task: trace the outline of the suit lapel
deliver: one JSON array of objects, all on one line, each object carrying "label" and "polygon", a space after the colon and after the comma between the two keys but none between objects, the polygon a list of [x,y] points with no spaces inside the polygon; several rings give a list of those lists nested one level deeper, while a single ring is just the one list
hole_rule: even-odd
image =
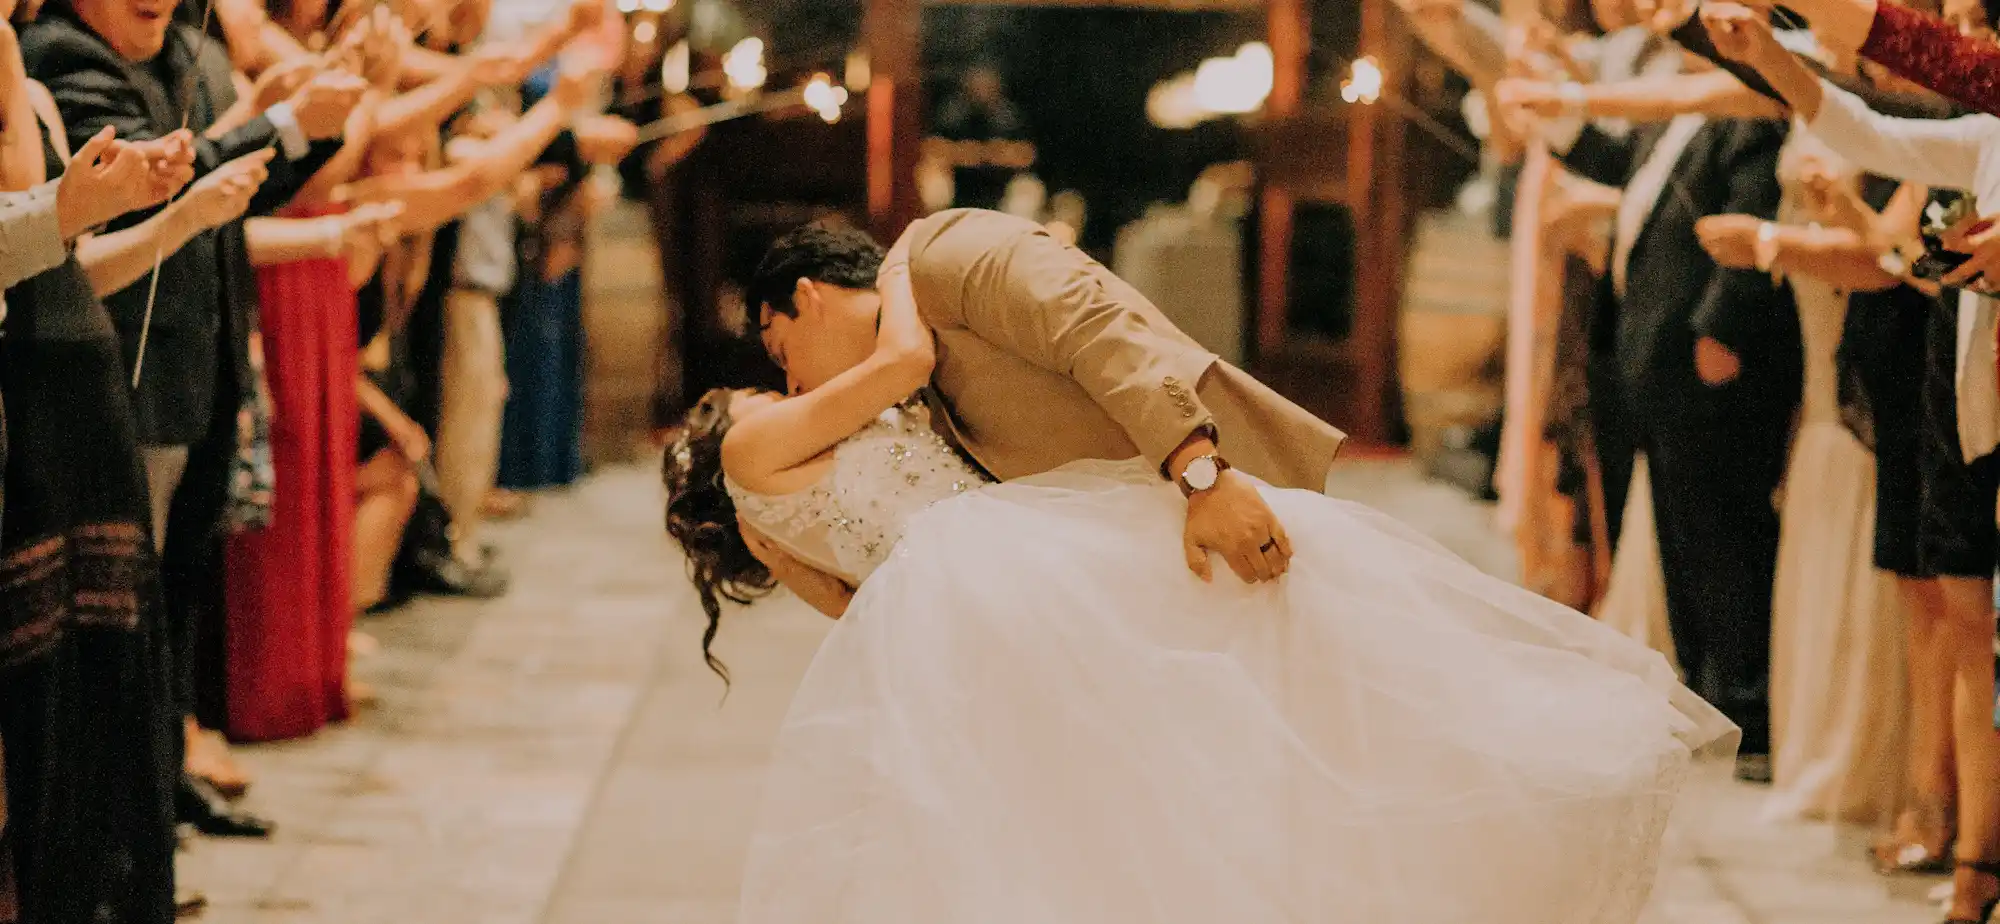
[{"label": "suit lapel", "polygon": [[1705,120],[1699,115],[1681,115],[1657,130],[1649,130],[1637,140],[1634,169],[1628,180],[1614,223],[1611,275],[1616,292],[1623,293],[1628,268],[1640,241],[1661,210],[1688,196],[1679,177],[1680,165],[1688,151],[1699,142],[1706,126]]}]

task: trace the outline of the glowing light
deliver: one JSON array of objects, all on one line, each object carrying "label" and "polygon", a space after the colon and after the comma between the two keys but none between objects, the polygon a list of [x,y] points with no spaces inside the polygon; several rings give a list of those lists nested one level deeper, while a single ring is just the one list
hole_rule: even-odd
[{"label": "glowing light", "polygon": [[617,7],[622,14],[630,15],[637,12],[640,8],[640,0],[618,0]]},{"label": "glowing light", "polygon": [[657,36],[658,29],[656,21],[649,19],[644,19],[635,24],[633,31],[633,40],[639,44],[650,44]]},{"label": "glowing light", "polygon": [[1274,86],[1275,62],[1271,49],[1262,42],[1243,45],[1233,56],[1206,60],[1191,74],[1182,74],[1157,84],[1148,95],[1147,106],[1148,118],[1157,126],[1170,129],[1185,129],[1221,115],[1249,114],[1262,108]]},{"label": "glowing light", "polygon": [[650,12],[663,13],[672,9],[675,5],[676,0],[640,0],[641,7]]},{"label": "glowing light", "polygon": [[1379,100],[1384,86],[1384,75],[1379,65],[1373,58],[1363,57],[1353,62],[1347,79],[1342,82],[1341,93],[1343,100],[1351,104],[1371,105]]},{"label": "glowing light", "polygon": [[869,56],[866,51],[858,49],[847,54],[843,83],[849,91],[860,92],[868,88],[872,80],[872,70]]},{"label": "glowing light", "polygon": [[740,91],[756,90],[762,87],[769,76],[764,61],[764,43],[760,38],[748,37],[739,42],[723,57],[722,68],[731,87]]},{"label": "glowing light", "polygon": [[842,108],[849,99],[848,91],[842,87],[833,85],[831,78],[824,74],[816,74],[805,86],[802,91],[803,102],[829,124],[837,123],[841,116]]},{"label": "glowing light", "polygon": [[682,41],[669,48],[663,55],[661,66],[662,89],[671,94],[685,93],[691,84],[691,50],[688,42]]},{"label": "glowing light", "polygon": [[1149,93],[1146,105],[1149,119],[1156,127],[1172,130],[1190,129],[1209,117],[1195,96],[1193,75],[1184,74],[1157,84]]},{"label": "glowing light", "polygon": [[1269,48],[1261,43],[1244,45],[1233,57],[1208,59],[1200,65],[1194,75],[1194,95],[1201,107],[1212,114],[1246,114],[1260,109],[1271,92],[1274,81],[1274,59]]}]

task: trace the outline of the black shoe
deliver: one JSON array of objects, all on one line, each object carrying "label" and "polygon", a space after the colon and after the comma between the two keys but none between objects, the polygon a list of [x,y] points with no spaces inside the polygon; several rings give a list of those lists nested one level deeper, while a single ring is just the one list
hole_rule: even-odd
[{"label": "black shoe", "polygon": [[271,822],[235,808],[212,785],[185,772],[181,776],[176,796],[176,812],[181,822],[191,825],[202,834],[213,837],[250,838],[269,838],[275,828]]},{"label": "black shoe", "polygon": [[1737,759],[1735,771],[1735,779],[1741,782],[1760,785],[1770,785],[1774,779],[1769,754],[1740,754]]}]

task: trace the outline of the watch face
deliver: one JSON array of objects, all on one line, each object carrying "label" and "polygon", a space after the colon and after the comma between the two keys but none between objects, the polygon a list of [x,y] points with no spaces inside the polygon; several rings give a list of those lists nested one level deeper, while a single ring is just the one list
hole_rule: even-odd
[{"label": "watch face", "polygon": [[1189,488],[1195,491],[1204,491],[1213,487],[1218,479],[1219,471],[1214,458],[1207,456],[1202,456],[1190,462],[1183,474],[1183,478]]}]

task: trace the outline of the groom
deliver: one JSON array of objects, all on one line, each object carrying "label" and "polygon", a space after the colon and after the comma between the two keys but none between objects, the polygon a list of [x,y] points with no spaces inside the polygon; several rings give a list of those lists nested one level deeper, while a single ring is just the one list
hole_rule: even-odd
[{"label": "groom", "polygon": [[993,211],[959,208],[914,223],[885,256],[873,238],[854,228],[822,223],[799,228],[776,241],[751,281],[745,302],[757,312],[763,343],[796,392],[809,391],[863,360],[874,350],[881,300],[876,285],[907,285],[938,346],[935,374],[924,394],[939,432],[994,478],[1006,480],[1039,474],[1076,460],[1146,458],[1189,499],[1183,544],[1189,568],[1207,581],[1214,552],[1245,582],[1272,581],[1287,569],[1292,549],[1281,525],[1243,471],[1276,486],[1320,491],[1344,435],[1203,348],[1175,327],[1145,297],[1079,250],[1056,241],[1037,224]]}]

